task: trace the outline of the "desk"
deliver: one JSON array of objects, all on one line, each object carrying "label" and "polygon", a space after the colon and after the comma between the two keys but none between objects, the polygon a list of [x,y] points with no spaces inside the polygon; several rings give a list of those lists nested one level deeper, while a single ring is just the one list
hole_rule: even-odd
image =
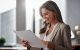
[{"label": "desk", "polygon": [[80,50],[80,44],[75,44],[77,45],[72,45],[72,50]]},{"label": "desk", "polygon": [[0,50],[27,50],[27,48],[25,47],[0,47]]}]

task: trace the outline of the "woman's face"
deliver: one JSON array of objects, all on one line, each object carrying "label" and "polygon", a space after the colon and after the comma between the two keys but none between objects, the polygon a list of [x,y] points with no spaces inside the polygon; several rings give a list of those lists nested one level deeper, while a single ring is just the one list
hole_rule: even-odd
[{"label": "woman's face", "polygon": [[49,23],[54,22],[55,18],[56,20],[55,14],[56,16],[56,13],[46,9],[47,8],[42,8],[41,13],[42,11],[42,17],[44,21],[45,19],[46,23]]}]

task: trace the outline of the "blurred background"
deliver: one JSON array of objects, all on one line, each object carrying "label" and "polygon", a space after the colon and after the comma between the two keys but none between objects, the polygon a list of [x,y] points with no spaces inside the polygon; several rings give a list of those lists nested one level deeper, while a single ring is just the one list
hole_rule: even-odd
[{"label": "blurred background", "polygon": [[[29,30],[29,29],[35,33],[38,37],[40,37],[39,32],[39,31],[42,26],[42,19],[40,15],[39,14],[39,8],[43,3],[47,1],[48,0],[0,0],[0,37],[4,37],[6,40],[5,46],[6,45],[15,45],[20,42],[18,41],[20,40],[19,37],[18,38],[14,32],[16,29],[16,31]],[[52,1],[56,2],[60,9],[62,14],[63,20],[65,23],[70,25],[71,29],[71,35],[72,45],[80,44],[80,0],[54,0]]]}]

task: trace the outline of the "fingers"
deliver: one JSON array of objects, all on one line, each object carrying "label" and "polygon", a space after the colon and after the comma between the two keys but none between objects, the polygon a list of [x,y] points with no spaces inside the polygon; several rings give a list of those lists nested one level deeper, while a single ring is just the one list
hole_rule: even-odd
[{"label": "fingers", "polygon": [[24,43],[28,42],[29,41],[23,40],[21,41]]},{"label": "fingers", "polygon": [[28,50],[32,47],[30,46],[28,41],[22,40],[22,43],[25,48],[26,46]]},{"label": "fingers", "polygon": [[24,40],[22,40],[22,44],[25,48],[26,47],[29,45],[29,42]]},{"label": "fingers", "polygon": [[27,45],[25,44],[21,44],[25,47],[27,47]]},{"label": "fingers", "polygon": [[41,40],[43,44],[47,47],[48,45],[48,41]]}]

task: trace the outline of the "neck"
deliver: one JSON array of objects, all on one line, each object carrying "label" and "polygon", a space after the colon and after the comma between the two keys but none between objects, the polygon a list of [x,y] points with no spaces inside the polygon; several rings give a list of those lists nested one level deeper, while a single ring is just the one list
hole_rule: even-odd
[{"label": "neck", "polygon": [[52,22],[51,21],[51,26],[52,26],[58,23],[57,19],[56,21]]}]

